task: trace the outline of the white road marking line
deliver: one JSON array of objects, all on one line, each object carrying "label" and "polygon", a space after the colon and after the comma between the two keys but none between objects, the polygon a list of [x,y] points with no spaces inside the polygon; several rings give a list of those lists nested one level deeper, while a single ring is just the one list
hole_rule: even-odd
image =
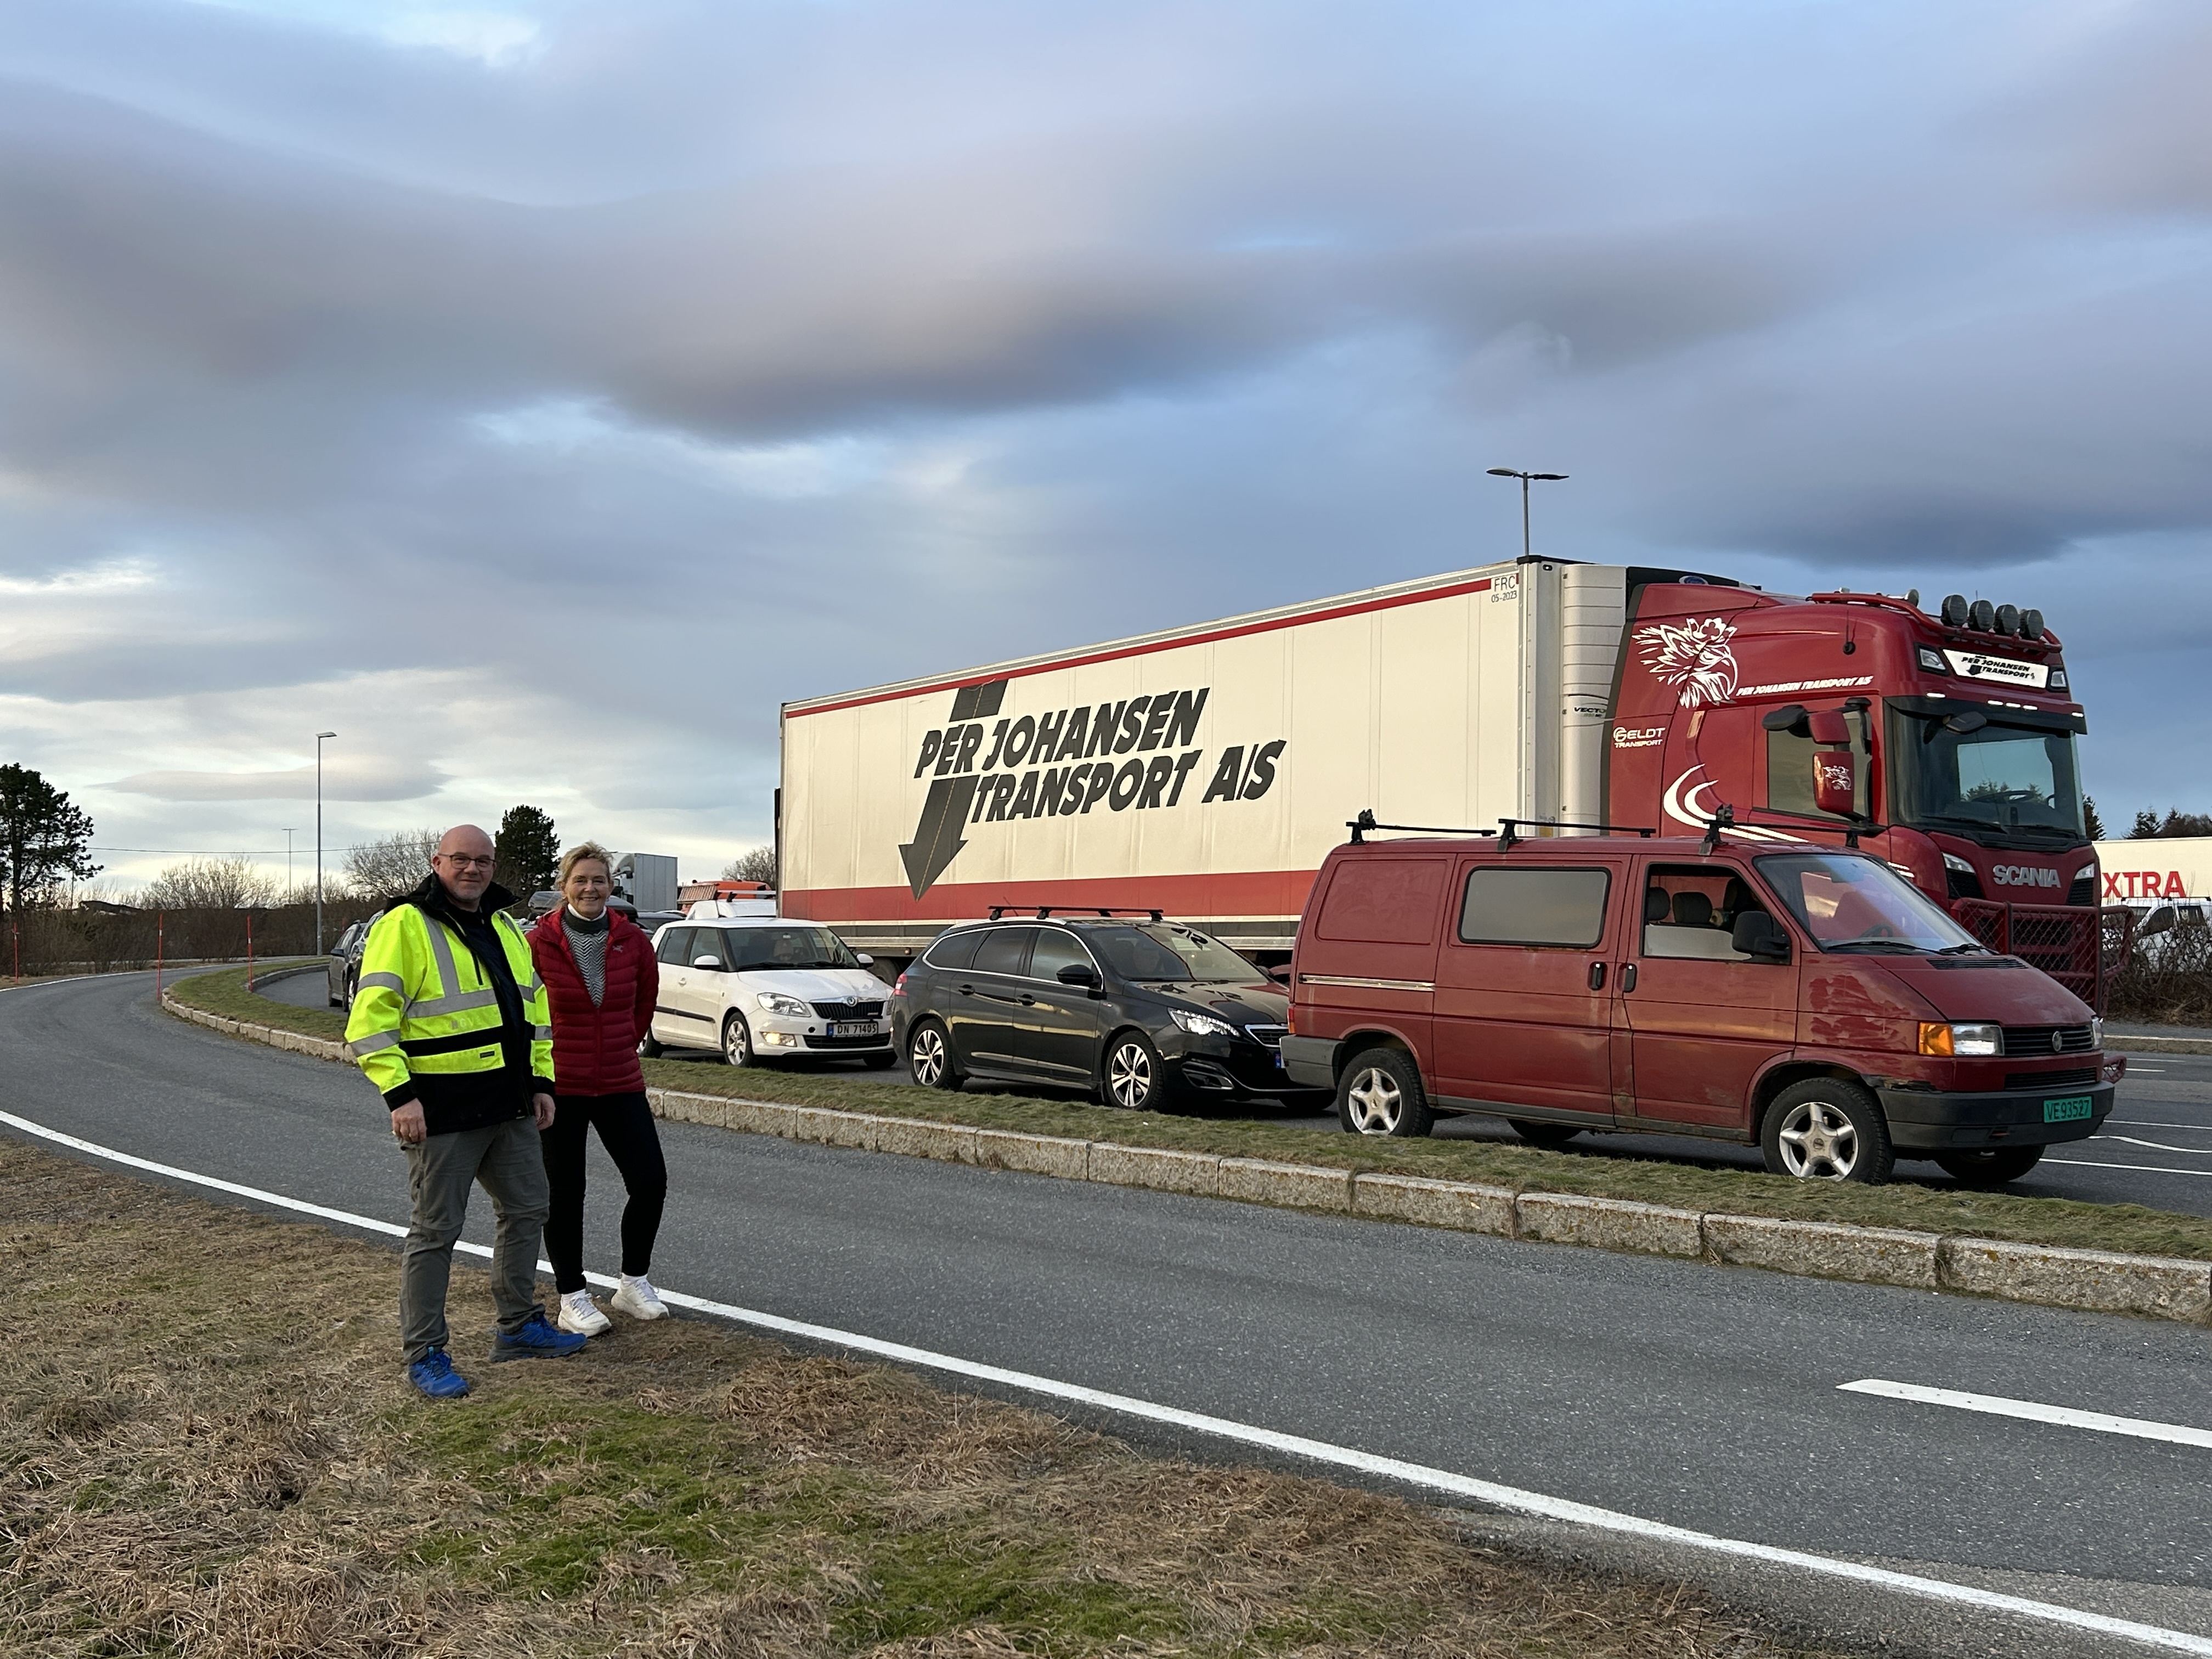
[{"label": "white road marking line", "polygon": [[2179,1176],[2212,1176],[2212,1170],[2180,1169],[2160,1166],[2148,1166],[2046,1157],[2041,1162],[2045,1164],[2122,1170],[2137,1173],[2158,1173]]},{"label": "white road marking line", "polygon": [[2152,1149],[2179,1153],[2212,1156],[2212,1149],[2200,1148],[2186,1148],[2165,1145],[2130,1137],[2100,1133],[2091,1137],[2094,1140],[2110,1140]]},{"label": "white road marking line", "polygon": [[[1725,1555],[1753,1559],[1928,1598],[2014,1615],[2212,1659],[2212,1638],[1850,1561],[1709,1534],[1275,1431],[663,1289],[662,1299],[678,1307],[902,1363],[1191,1431],[1486,1504],[1501,1509]],[[0,1110],[0,1121],[28,1133],[115,1163],[387,1235],[404,1236],[405,1227],[125,1154]],[[617,1282],[604,1274],[586,1273],[588,1280],[605,1286]],[[489,1256],[489,1249],[464,1243],[459,1249]]]},{"label": "white road marking line", "polygon": [[2107,1125],[2118,1124],[2125,1127],[2148,1127],[2212,1132],[2212,1122],[2178,1122],[2160,1121],[2118,1120],[2107,1118],[2106,1121]]},{"label": "white road marking line", "polygon": [[1939,1406],[2191,1446],[2212,1448],[2212,1431],[1970,1392],[1876,1379],[1863,1379],[1838,1385],[1839,1390]]}]

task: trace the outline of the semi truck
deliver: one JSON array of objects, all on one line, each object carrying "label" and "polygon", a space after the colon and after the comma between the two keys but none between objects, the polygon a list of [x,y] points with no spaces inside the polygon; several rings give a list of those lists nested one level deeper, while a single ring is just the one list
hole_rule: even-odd
[{"label": "semi truck", "polygon": [[2085,830],[2075,741],[2087,729],[2057,637],[2035,612],[1953,595],[1930,612],[1911,597],[1841,590],[1793,597],[1692,571],[1578,562],[1537,556],[1187,627],[784,704],[778,831],[784,913],[822,921],[887,963],[912,957],[948,923],[1005,908],[1155,908],[1202,927],[1265,963],[1287,957],[1315,875],[1330,847],[1350,836],[1404,829],[1528,836],[1705,832],[1738,844],[1850,843],[1881,855],[1995,949],[2023,956],[2101,1007],[2105,978],[2126,945],[2125,912],[2100,904],[2097,859]]}]

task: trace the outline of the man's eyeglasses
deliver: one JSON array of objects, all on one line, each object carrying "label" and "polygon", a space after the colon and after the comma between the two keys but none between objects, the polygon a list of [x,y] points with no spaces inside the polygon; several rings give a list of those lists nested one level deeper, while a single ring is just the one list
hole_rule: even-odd
[{"label": "man's eyeglasses", "polygon": [[487,856],[480,857],[442,853],[435,855],[455,866],[464,868],[493,868],[496,859]]}]

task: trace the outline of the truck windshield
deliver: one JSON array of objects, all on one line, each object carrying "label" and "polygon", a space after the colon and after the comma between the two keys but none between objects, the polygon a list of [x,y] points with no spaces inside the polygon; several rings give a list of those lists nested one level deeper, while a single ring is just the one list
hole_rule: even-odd
[{"label": "truck windshield", "polygon": [[1083,938],[1119,975],[1127,980],[1240,983],[1249,984],[1265,979],[1265,975],[1245,957],[1205,935],[1170,923],[1110,927],[1084,930]]},{"label": "truck windshield", "polygon": [[2028,845],[2073,846],[2087,842],[2073,732],[1992,720],[1972,732],[1956,732],[1939,715],[1914,713],[1894,720],[1888,756],[1892,822],[1961,833],[1973,839],[2016,840]]},{"label": "truck windshield", "polygon": [[1824,951],[1841,953],[1972,954],[1985,949],[1925,896],[1884,865],[1867,857],[1842,854],[1795,854],[1757,858],[1758,871]]}]

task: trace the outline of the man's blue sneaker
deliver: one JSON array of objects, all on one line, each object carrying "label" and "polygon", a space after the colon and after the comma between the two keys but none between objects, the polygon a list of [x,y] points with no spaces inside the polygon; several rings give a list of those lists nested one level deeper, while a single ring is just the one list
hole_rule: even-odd
[{"label": "man's blue sneaker", "polygon": [[495,1361],[531,1358],[565,1358],[584,1348],[587,1340],[584,1335],[561,1331],[546,1320],[542,1311],[534,1311],[524,1326],[515,1333],[499,1332],[495,1337],[490,1358]]},{"label": "man's blue sneaker", "polygon": [[468,1394],[471,1387],[466,1380],[453,1369],[450,1358],[443,1349],[432,1349],[421,1359],[408,1365],[408,1375],[410,1381],[424,1395],[433,1399],[459,1398]]}]

